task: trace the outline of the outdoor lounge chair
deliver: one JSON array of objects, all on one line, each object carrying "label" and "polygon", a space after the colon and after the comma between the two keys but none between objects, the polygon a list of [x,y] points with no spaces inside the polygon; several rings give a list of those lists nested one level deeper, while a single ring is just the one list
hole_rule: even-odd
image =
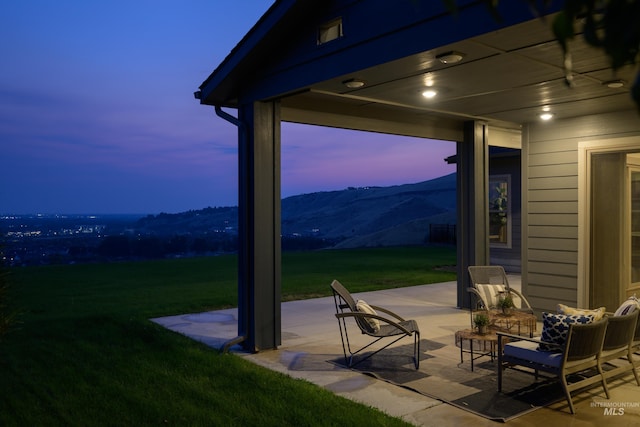
[{"label": "outdoor lounge chair", "polygon": [[637,385],[640,386],[640,381],[633,358],[633,348],[635,335],[639,312],[636,310],[629,314],[615,316],[608,316],[608,323],[602,350],[601,363],[606,363],[621,358],[626,358],[626,362],[622,362],[613,369],[604,370],[605,387],[607,387],[606,379],[628,372],[633,372]]},{"label": "outdoor lounge chair", "polygon": [[[339,281],[335,280],[331,283],[336,310],[336,316],[339,325],[345,361],[350,368],[367,359],[405,337],[414,337],[413,356],[415,368],[419,369],[419,356],[420,334],[417,322],[413,320],[406,320],[394,313],[381,307],[370,305],[360,300],[356,302],[351,295]],[[373,341],[356,350],[352,350],[348,334],[346,320],[352,317],[362,334],[372,337]],[[359,353],[382,340],[390,339],[388,343],[354,362],[354,357]]]},{"label": "outdoor lounge chair", "polygon": [[504,268],[501,266],[469,266],[468,270],[473,287],[467,288],[471,295],[475,295],[476,299],[476,303],[471,305],[472,308],[489,310],[497,308],[500,297],[510,293],[516,310],[528,313],[533,314],[533,310],[525,297],[518,291],[510,287]]},{"label": "outdoor lounge chair", "polygon": [[[502,391],[503,372],[507,367],[522,366],[532,369],[537,379],[539,371],[547,372],[558,377],[562,385],[571,414],[576,413],[570,392],[600,382],[608,399],[609,394],[601,363],[601,353],[607,327],[607,317],[595,322],[584,324],[575,323],[570,325],[565,345],[557,346],[557,351],[544,351],[539,348],[540,344],[551,345],[537,339],[525,338],[515,335],[498,332],[498,348],[505,349],[498,352],[498,391]],[[582,376],[580,381],[569,383],[566,376],[585,371],[596,367],[598,374],[590,376]],[[510,340],[517,340],[519,341],[505,343],[505,337]]]}]

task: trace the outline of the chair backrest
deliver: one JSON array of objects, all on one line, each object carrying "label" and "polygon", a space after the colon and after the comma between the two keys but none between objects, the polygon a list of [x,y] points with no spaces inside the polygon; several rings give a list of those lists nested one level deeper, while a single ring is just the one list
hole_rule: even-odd
[{"label": "chair backrest", "polygon": [[493,285],[500,284],[504,285],[509,290],[509,283],[504,268],[501,266],[469,266],[468,271],[474,287],[478,284],[491,284]]},{"label": "chair backrest", "polygon": [[636,325],[636,328],[634,336],[634,344],[636,345],[640,344],[640,315],[639,313],[639,318]]},{"label": "chair backrest", "polygon": [[[479,293],[487,308],[495,308],[499,299],[500,294],[503,290],[508,292],[511,290],[505,270],[502,266],[469,266],[468,270],[473,286]],[[522,303],[517,295],[512,294],[514,305],[518,308],[522,308]]]},{"label": "chair backrest", "polygon": [[638,309],[630,314],[618,316],[609,316],[607,329],[603,346],[603,351],[609,351],[628,347],[632,340],[635,334],[638,315]]},{"label": "chair backrest", "polygon": [[332,280],[331,287],[334,293],[334,296],[338,295],[341,299],[348,307],[352,311],[356,311],[356,302],[344,286],[337,280]]},{"label": "chair backrest", "polygon": [[570,324],[567,340],[567,345],[565,349],[565,361],[574,361],[594,357],[601,351],[607,327],[608,319],[605,318],[588,324]]},{"label": "chair backrest", "polygon": [[[332,280],[334,281],[330,284],[334,294],[334,299],[336,306],[336,312],[339,313],[348,310],[351,312],[357,312],[356,302],[346,288],[337,280]],[[361,317],[355,317],[356,324],[363,333],[370,335],[374,332],[366,320]]]}]

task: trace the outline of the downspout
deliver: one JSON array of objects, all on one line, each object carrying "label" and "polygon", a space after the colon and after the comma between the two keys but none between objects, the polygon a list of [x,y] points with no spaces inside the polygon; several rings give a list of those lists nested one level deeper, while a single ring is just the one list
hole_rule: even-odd
[{"label": "downspout", "polygon": [[239,128],[241,132],[242,141],[243,143],[246,136],[246,127],[244,123],[237,118],[222,110],[222,108],[218,105],[216,105],[215,108],[216,115],[233,124]]},{"label": "downspout", "polygon": [[[219,105],[216,105],[215,108],[216,115],[234,125],[238,127],[240,135],[240,139],[239,143],[244,146],[246,141],[246,126],[244,122],[224,111],[222,109]],[[236,337],[225,342],[219,350],[224,354],[228,353],[230,348],[235,345],[239,344],[243,342],[247,339],[246,330],[243,335],[239,335]]]}]

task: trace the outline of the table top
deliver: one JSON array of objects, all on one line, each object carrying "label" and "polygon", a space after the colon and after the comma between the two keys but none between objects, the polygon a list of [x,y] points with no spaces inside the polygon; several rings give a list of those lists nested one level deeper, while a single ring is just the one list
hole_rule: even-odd
[{"label": "table top", "polygon": [[493,309],[489,311],[489,316],[499,319],[519,321],[537,321],[537,318],[535,314],[525,312],[516,310],[511,311],[510,314],[504,314],[501,310]]},{"label": "table top", "polygon": [[489,328],[488,334],[480,334],[472,329],[467,329],[456,331],[455,335],[457,339],[472,339],[480,341],[497,341],[498,339],[495,328]]}]

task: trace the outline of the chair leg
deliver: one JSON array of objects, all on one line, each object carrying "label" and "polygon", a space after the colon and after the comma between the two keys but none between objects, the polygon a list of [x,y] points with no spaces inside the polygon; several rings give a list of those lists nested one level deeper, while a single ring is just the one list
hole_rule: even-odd
[{"label": "chair leg", "polygon": [[598,372],[601,378],[601,382],[607,398],[608,400],[610,397],[609,391],[608,387],[605,374],[602,368],[602,364],[598,362],[597,367]]},{"label": "chair leg", "polygon": [[503,351],[504,347],[503,342],[503,336],[499,334],[498,339],[498,344],[497,342],[498,351],[497,349],[498,355],[498,392],[502,392],[502,380],[504,368],[503,367]]},{"label": "chair leg", "polygon": [[571,414],[575,414],[575,409],[573,404],[572,399],[568,386],[567,380],[564,374],[560,375],[561,382],[566,399],[569,405],[570,412]]},{"label": "chair leg", "polygon": [[414,337],[414,364],[417,371],[419,369],[420,359],[420,336],[419,331],[414,332],[415,336]]},{"label": "chair leg", "polygon": [[632,366],[632,370],[638,386],[640,386],[640,379],[638,375],[637,368],[636,364],[633,357],[633,351],[630,349],[627,357],[629,362]]},{"label": "chair leg", "polygon": [[[344,324],[344,319],[338,319],[340,333],[345,363],[350,367],[352,362],[353,356],[350,348],[350,344],[346,327],[346,324]],[[347,356],[347,350],[349,351],[350,357]],[[344,327],[344,332],[342,331]]]}]

